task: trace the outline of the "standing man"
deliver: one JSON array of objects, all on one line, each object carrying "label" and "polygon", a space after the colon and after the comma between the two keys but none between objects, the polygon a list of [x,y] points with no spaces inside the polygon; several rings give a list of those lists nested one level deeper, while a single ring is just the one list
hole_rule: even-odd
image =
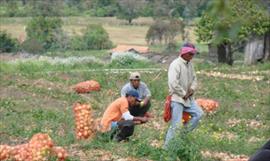
[{"label": "standing man", "polygon": [[151,92],[150,91],[145,83],[141,81],[141,77],[139,72],[133,72],[132,74],[131,72],[129,79],[131,81],[124,85],[121,91],[121,96],[125,96],[128,91],[132,89],[132,90],[136,90],[139,94],[139,99],[135,104],[134,106],[129,108],[131,115],[136,116],[148,116],[149,118],[149,113],[147,113],[151,105],[150,100],[151,96]]},{"label": "standing man", "polygon": [[170,65],[168,72],[168,80],[169,92],[172,97],[171,102],[171,112],[172,116],[171,120],[171,124],[167,132],[166,138],[164,146],[166,148],[170,140],[175,136],[176,132],[182,125],[182,119],[183,111],[188,112],[192,117],[188,123],[184,125],[187,129],[189,131],[193,130],[197,125],[203,114],[202,110],[196,103],[193,97],[194,92],[196,89],[197,84],[196,75],[191,61],[193,57],[197,52],[193,44],[187,43],[180,49],[179,57],[174,60]]},{"label": "standing man", "polygon": [[114,134],[116,134],[115,138],[117,141],[128,140],[128,137],[132,135],[134,131],[134,125],[144,123],[148,121],[148,117],[136,117],[130,114],[129,110],[129,107],[133,107],[139,97],[138,91],[134,90],[130,90],[128,91],[127,91],[126,95],[117,99],[109,105],[105,111],[101,120],[100,125],[101,132],[108,132],[112,130],[114,130]]}]

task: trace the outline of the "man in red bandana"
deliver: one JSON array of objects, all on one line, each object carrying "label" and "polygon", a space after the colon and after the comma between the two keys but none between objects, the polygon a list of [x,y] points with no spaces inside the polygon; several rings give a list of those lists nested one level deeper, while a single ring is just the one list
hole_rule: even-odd
[{"label": "man in red bandana", "polygon": [[197,105],[193,96],[195,89],[196,91],[197,83],[196,74],[193,67],[191,61],[194,56],[197,52],[195,46],[189,43],[185,43],[179,52],[179,57],[174,60],[170,65],[168,72],[168,78],[169,92],[171,96],[171,124],[168,130],[165,141],[164,148],[167,148],[169,142],[175,135],[178,130],[182,125],[182,119],[183,111],[187,112],[191,115],[191,119],[184,125],[187,129],[189,131],[193,130],[197,125],[203,114],[202,109]]}]

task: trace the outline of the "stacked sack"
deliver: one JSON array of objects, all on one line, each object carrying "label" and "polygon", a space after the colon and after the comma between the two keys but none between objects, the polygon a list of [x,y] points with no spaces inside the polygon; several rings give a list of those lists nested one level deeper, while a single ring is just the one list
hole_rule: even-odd
[{"label": "stacked sack", "polygon": [[93,80],[88,80],[90,81],[81,82],[75,85],[73,88],[77,93],[87,93],[93,91],[99,91],[100,89],[100,85],[97,81]]},{"label": "stacked sack", "polygon": [[4,145],[0,145],[0,160],[7,160],[9,159],[17,161],[46,161],[51,156],[56,156],[58,159],[58,161],[63,161],[68,157],[67,153],[63,148],[55,147],[54,146],[53,142],[50,137],[46,134],[38,133],[33,136],[29,142],[29,143],[13,146]]},{"label": "stacked sack", "polygon": [[92,138],[95,134],[95,122],[93,118],[92,117],[92,112],[91,107],[89,104],[85,104],[75,103],[73,107],[73,109],[75,120],[75,131],[77,139],[85,139]]},{"label": "stacked sack", "polygon": [[219,103],[216,101],[209,99],[196,99],[197,104],[201,107],[202,107],[202,108],[205,112],[210,113],[214,112],[219,106]]}]

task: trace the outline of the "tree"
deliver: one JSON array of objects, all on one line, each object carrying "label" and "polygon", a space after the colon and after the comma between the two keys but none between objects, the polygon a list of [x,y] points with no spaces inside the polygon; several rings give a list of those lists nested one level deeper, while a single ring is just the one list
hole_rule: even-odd
[{"label": "tree", "polygon": [[123,19],[127,20],[129,24],[131,24],[133,19],[139,17],[140,10],[145,2],[146,1],[140,0],[118,0],[118,5],[117,18],[122,19]]},{"label": "tree", "polygon": [[63,1],[61,0],[41,0],[35,1],[37,0],[32,0],[29,2],[32,9],[31,11],[33,16],[42,16],[51,17],[60,16],[62,15],[61,11],[63,8]]},{"label": "tree", "polygon": [[94,0],[90,1],[85,1],[84,4],[90,4],[91,12],[92,10],[92,15],[100,17],[110,17],[115,16],[115,15],[117,11],[117,7],[116,3],[117,4],[116,0]]},{"label": "tree", "polygon": [[40,45],[46,50],[54,48],[59,48],[60,43],[62,43],[61,39],[64,35],[62,28],[63,22],[60,17],[56,17],[56,16],[60,16],[61,14],[58,7],[62,5],[61,1],[59,0],[45,0],[41,1],[31,1],[31,5],[33,6],[32,11],[35,16],[33,17],[27,25],[26,31],[27,33],[27,38],[25,44],[30,44],[27,42],[35,42]]},{"label": "tree", "polygon": [[[215,1],[210,5],[208,10],[203,15],[197,27],[196,31],[198,36],[199,41],[208,43],[210,47],[216,46],[217,48],[218,62],[225,63],[232,65],[233,61],[233,52],[244,45],[251,37],[263,35],[269,32],[270,28],[269,14],[262,4],[260,2],[253,0],[232,0],[226,1],[218,0],[220,1]],[[210,48],[209,51],[213,51]]]},{"label": "tree", "polygon": [[173,18],[180,18],[178,19],[182,22],[181,31],[182,39],[186,42],[189,38],[189,32],[184,28],[190,24],[190,20],[195,17],[199,16],[206,7],[208,2],[208,0],[191,0],[193,1],[187,0],[169,0],[171,1],[165,0],[156,0],[154,4],[154,18],[158,18],[162,17],[163,18],[165,17],[170,19]]},{"label": "tree", "polygon": [[31,19],[31,20],[28,24],[26,29],[27,35],[27,40],[35,40],[41,43],[44,49],[48,49],[52,48],[58,43],[57,39],[58,39],[57,35],[61,34],[63,32],[61,26],[62,28],[62,22],[60,18],[54,17],[50,17],[38,16],[40,17],[35,17]]},{"label": "tree", "polygon": [[17,50],[18,48],[18,43],[17,39],[12,38],[11,35],[10,35],[4,31],[0,31],[0,53],[3,52],[12,52]]},{"label": "tree", "polygon": [[148,44],[156,44],[157,40],[160,43],[164,42],[166,45],[174,42],[176,36],[180,33],[183,26],[184,25],[182,21],[176,18],[172,18],[170,19],[156,19],[154,23],[150,26],[146,35],[146,40]]},{"label": "tree", "polygon": [[76,36],[72,39],[71,48],[75,50],[80,50],[97,49],[97,50],[104,49],[108,49],[112,48],[112,44],[113,45],[109,38],[109,36],[105,29],[100,25],[95,24],[91,24],[87,26],[87,27],[83,32],[83,36]]},{"label": "tree", "polygon": [[8,7],[7,14],[7,15],[11,17],[15,17],[17,13],[18,7],[17,1],[8,1],[7,4],[7,9]]}]

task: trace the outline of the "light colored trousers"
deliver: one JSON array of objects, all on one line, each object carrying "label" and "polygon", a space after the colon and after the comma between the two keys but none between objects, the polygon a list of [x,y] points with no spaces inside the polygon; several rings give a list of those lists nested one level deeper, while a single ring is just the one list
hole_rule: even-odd
[{"label": "light colored trousers", "polygon": [[172,101],[171,104],[171,111],[172,113],[171,124],[167,132],[164,147],[166,148],[169,142],[175,135],[177,131],[182,125],[182,119],[183,111],[188,112],[191,116],[191,118],[188,123],[184,125],[187,129],[187,131],[192,131],[198,124],[203,114],[203,112],[201,108],[196,103],[194,99],[192,102],[191,100],[191,107],[186,107],[182,104],[177,102]]}]

